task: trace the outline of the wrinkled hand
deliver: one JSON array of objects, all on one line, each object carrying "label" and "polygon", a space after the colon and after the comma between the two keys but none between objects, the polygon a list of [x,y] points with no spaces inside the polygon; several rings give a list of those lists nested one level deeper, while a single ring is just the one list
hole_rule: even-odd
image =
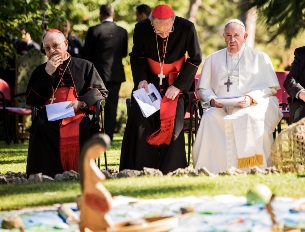
[{"label": "wrinkled hand", "polygon": [[253,100],[250,96],[246,95],[243,101],[242,101],[238,103],[241,108],[245,108],[251,105],[253,101]]},{"label": "wrinkled hand", "polygon": [[74,108],[74,112],[75,112],[82,106],[84,102],[82,101],[74,100],[76,101],[72,101],[66,108],[74,107],[72,108]]},{"label": "wrinkled hand", "polygon": [[217,100],[213,99],[211,99],[210,104],[212,107],[221,108],[223,107],[223,104],[219,103]]},{"label": "wrinkled hand", "polygon": [[48,74],[51,75],[55,72],[57,68],[63,61],[62,62],[62,57],[59,55],[54,55],[54,56],[50,58],[46,64],[46,65],[45,69]]},{"label": "wrinkled hand", "polygon": [[148,84],[146,80],[142,80],[144,81],[140,81],[138,85],[138,89],[143,88],[145,88],[145,90],[148,94],[149,91],[148,86]]},{"label": "wrinkled hand", "polygon": [[180,89],[176,88],[175,86],[171,85],[167,90],[165,94],[166,97],[170,99],[174,100],[180,92]]}]

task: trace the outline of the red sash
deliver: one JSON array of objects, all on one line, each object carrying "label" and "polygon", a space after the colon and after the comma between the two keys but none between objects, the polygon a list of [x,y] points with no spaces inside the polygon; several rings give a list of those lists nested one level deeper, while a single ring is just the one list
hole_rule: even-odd
[{"label": "red sash", "polygon": [[[178,103],[179,93],[174,100],[168,98],[164,96],[161,102],[160,109],[160,129],[159,129],[148,137],[147,141],[150,145],[154,145],[158,146],[162,144],[166,144],[169,145],[171,141],[173,133],[176,113],[177,103]],[[185,55],[178,60],[171,64],[164,64],[163,69],[163,74],[168,77],[169,86],[171,85],[177,77],[182,66],[186,59]],[[160,73],[160,63],[148,58],[148,62],[151,72],[156,75]]]},{"label": "red sash", "polygon": [[[59,143],[61,164],[65,172],[71,170],[78,171],[78,161],[80,152],[79,141],[79,125],[84,115],[82,112],[77,112],[75,116],[63,119],[60,126],[60,139]],[[55,98],[54,103],[58,102],[69,101],[73,101],[76,99],[76,95],[74,87],[59,87],[55,93]]]}]

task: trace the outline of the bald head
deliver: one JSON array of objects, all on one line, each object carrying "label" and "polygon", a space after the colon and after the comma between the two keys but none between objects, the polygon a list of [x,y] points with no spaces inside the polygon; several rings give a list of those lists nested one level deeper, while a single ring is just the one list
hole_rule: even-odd
[{"label": "bald head", "polygon": [[62,58],[62,60],[66,60],[68,57],[69,56],[67,52],[68,44],[68,42],[65,37],[63,33],[58,30],[54,29],[50,29],[50,30],[46,32],[43,36],[43,47],[45,51],[47,56],[49,59],[55,55],[60,55]]},{"label": "bald head", "polygon": [[64,35],[60,30],[55,29],[51,29],[47,31],[43,34],[42,39],[43,42],[45,38],[52,35],[54,36],[58,36],[58,38],[60,38],[64,40],[66,39]]}]

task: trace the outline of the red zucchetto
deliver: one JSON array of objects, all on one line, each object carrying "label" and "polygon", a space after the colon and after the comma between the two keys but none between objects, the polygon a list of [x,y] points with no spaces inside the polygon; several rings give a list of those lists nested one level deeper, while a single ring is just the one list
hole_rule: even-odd
[{"label": "red zucchetto", "polygon": [[54,32],[63,34],[60,30],[52,28],[48,30],[47,30],[42,37],[42,39],[44,39],[47,33],[54,33]]},{"label": "red zucchetto", "polygon": [[165,4],[161,4],[157,6],[156,6],[152,12],[152,16],[155,18],[164,19],[170,18],[174,16],[174,12],[171,7]]},{"label": "red zucchetto", "polygon": [[63,33],[61,31],[57,29],[52,28],[48,30],[46,31],[51,33],[54,32]]}]

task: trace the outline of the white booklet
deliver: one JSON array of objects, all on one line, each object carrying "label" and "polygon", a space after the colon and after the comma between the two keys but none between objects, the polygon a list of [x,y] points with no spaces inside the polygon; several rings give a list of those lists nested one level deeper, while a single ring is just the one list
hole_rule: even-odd
[{"label": "white booklet", "polygon": [[143,116],[147,118],[148,117],[157,111],[160,110],[160,104],[162,99],[160,93],[152,83],[151,82],[148,86],[149,92],[147,93],[144,88],[139,89],[133,92],[133,95],[137,102],[142,112]]},{"label": "white booklet", "polygon": [[217,101],[222,104],[226,107],[231,106],[237,107],[239,106],[238,103],[239,102],[243,101],[245,98],[244,96],[233,96],[229,97],[222,97],[221,99],[221,97],[214,99]]},{"label": "white booklet", "polygon": [[70,101],[64,101],[66,102],[62,102],[50,104],[46,105],[46,109],[48,120],[49,121],[53,121],[69,117],[75,116],[75,113],[73,107],[65,108],[72,102]]}]

